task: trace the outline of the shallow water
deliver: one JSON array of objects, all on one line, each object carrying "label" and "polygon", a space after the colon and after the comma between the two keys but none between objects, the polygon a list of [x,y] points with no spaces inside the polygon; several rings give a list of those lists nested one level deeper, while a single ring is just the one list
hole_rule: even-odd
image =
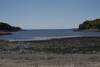
[{"label": "shallow water", "polygon": [[73,37],[100,37],[100,32],[84,32],[74,31],[71,29],[44,29],[40,30],[25,30],[17,32],[13,32],[13,34],[9,35],[0,36],[0,39],[9,40],[43,40],[57,38],[64,38],[68,37],[66,38]]}]

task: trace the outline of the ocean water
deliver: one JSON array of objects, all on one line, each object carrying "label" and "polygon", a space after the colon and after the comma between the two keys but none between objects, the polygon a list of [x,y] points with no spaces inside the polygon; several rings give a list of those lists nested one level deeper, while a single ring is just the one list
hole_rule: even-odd
[{"label": "ocean water", "polygon": [[14,32],[10,35],[6,35],[0,36],[0,39],[14,41],[18,40],[16,41],[24,41],[27,40],[25,41],[30,40],[44,40],[58,38],[64,38],[77,37],[100,37],[100,32],[89,32],[75,31],[72,29],[43,29],[39,30],[26,30],[15,32]]}]

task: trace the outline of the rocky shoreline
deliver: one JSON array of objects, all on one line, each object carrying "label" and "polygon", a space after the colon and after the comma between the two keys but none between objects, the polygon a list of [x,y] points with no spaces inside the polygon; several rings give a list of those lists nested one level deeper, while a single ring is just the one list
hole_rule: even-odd
[{"label": "rocky shoreline", "polygon": [[100,51],[100,37],[75,37],[73,38],[67,38],[55,39],[47,40],[33,41],[7,41],[1,40],[0,43],[0,50],[2,51],[6,50],[4,51],[9,51],[7,50],[12,51],[22,51],[20,52],[31,51],[41,52],[52,53],[62,53],[60,54],[64,53],[62,54],[71,53],[80,53],[84,54],[87,53],[85,54],[90,53],[91,55],[91,53],[95,54],[93,53],[99,53]]}]

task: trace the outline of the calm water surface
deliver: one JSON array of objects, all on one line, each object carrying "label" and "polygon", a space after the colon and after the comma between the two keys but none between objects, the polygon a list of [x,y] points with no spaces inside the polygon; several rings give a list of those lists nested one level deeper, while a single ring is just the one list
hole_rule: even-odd
[{"label": "calm water surface", "polygon": [[63,38],[68,37],[66,38],[73,37],[96,37],[94,36],[100,37],[100,32],[84,32],[74,31],[71,29],[51,29],[47,30],[25,30],[17,32],[15,32],[11,35],[8,35],[0,36],[0,39],[9,40],[43,40],[57,38]]}]

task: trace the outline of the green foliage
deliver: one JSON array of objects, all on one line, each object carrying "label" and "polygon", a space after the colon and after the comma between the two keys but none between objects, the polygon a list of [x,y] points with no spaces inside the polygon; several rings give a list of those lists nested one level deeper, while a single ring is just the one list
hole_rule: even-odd
[{"label": "green foliage", "polygon": [[89,21],[88,20],[79,25],[79,29],[81,30],[88,29],[100,29],[100,19],[98,19]]},{"label": "green foliage", "polygon": [[19,27],[15,27],[3,22],[0,22],[0,30],[5,31],[11,31],[12,32],[21,30],[21,28]]}]

